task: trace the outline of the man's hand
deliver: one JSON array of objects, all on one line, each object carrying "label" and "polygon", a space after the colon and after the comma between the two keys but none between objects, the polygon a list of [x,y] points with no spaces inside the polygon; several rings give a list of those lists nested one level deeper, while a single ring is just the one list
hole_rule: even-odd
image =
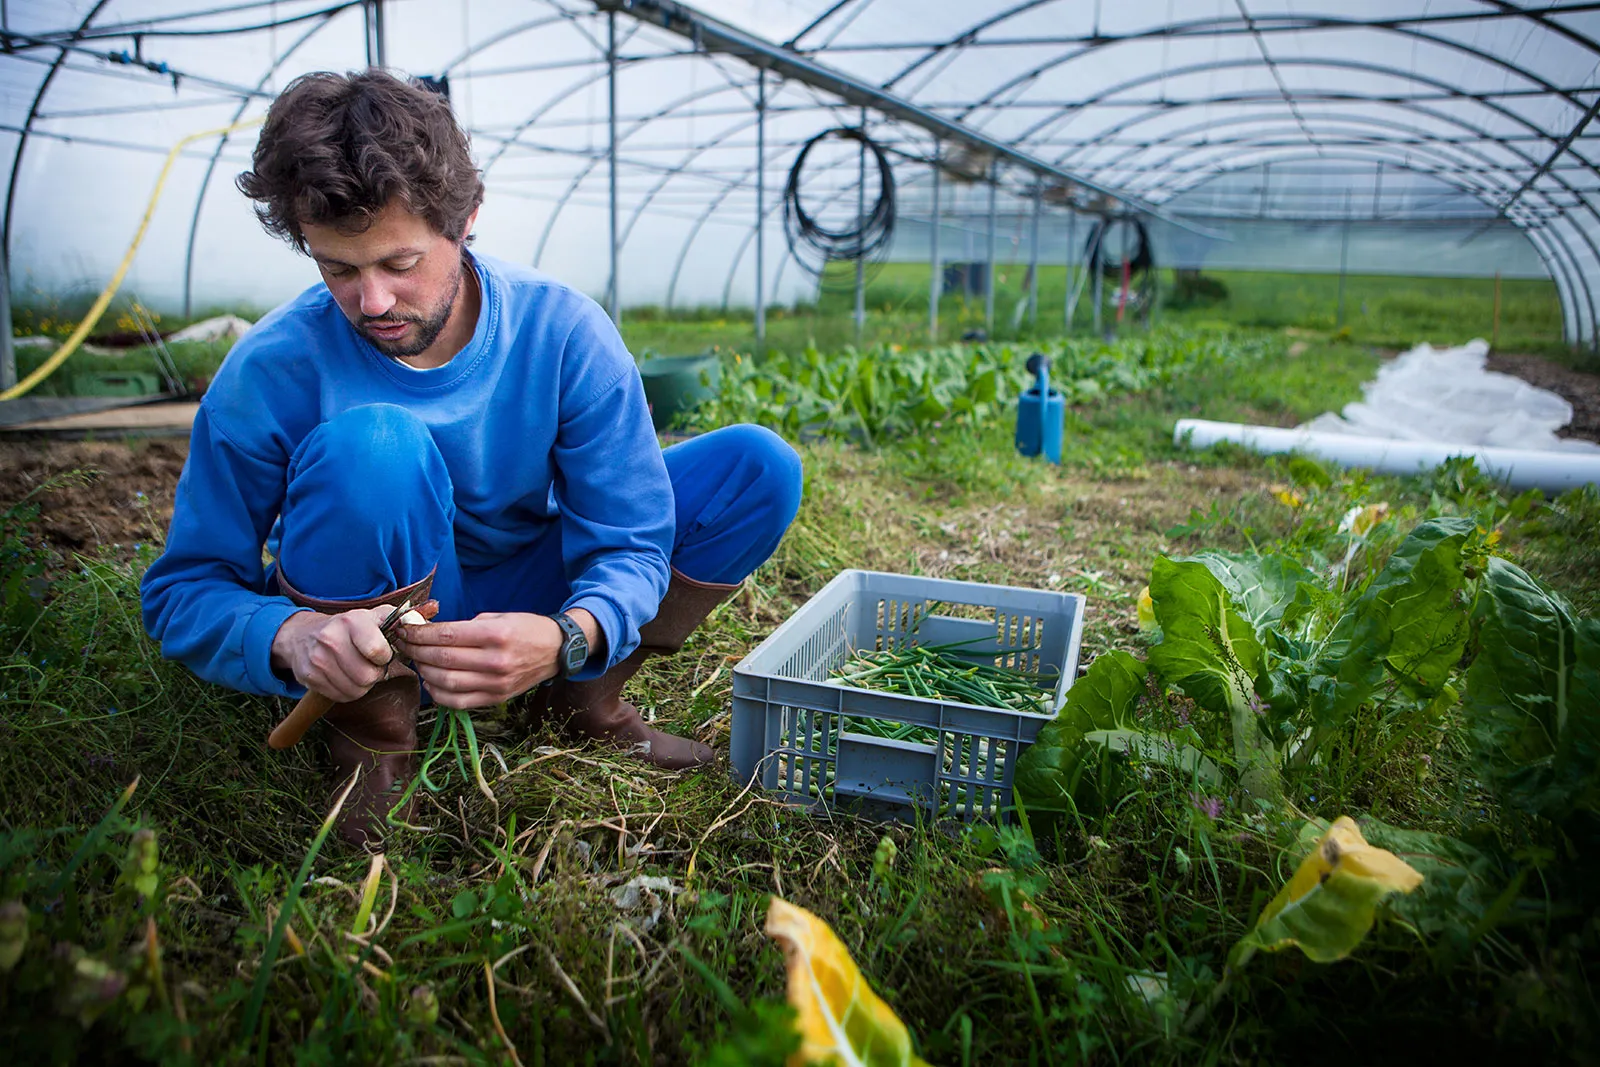
[{"label": "man's hand", "polygon": [[275,669],[291,671],[295,678],[308,688],[340,702],[356,701],[374,685],[387,676],[393,651],[379,628],[393,608],[356,609],[332,616],[304,610],[289,617],[274,636],[270,662]]},{"label": "man's hand", "polygon": [[[446,707],[461,709],[482,707],[502,703],[559,674],[558,657],[563,636],[557,623],[548,616],[525,613],[483,613],[470,620],[399,626],[395,648],[414,661],[434,700]],[[601,654],[598,624],[588,612],[578,608],[568,612],[588,636],[592,655]]]}]

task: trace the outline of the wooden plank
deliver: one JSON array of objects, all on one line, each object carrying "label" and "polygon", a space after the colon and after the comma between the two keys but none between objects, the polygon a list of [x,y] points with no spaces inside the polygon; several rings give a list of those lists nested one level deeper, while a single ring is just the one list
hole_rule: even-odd
[{"label": "wooden plank", "polygon": [[3,427],[5,434],[61,436],[116,435],[122,434],[143,435],[187,435],[200,405],[198,401],[184,402],[143,404],[37,420]]},{"label": "wooden plank", "polygon": [[144,397],[81,397],[25,396],[0,402],[0,428],[8,428],[45,420],[50,420],[80,414],[134,406],[163,401],[171,398],[170,393]]}]

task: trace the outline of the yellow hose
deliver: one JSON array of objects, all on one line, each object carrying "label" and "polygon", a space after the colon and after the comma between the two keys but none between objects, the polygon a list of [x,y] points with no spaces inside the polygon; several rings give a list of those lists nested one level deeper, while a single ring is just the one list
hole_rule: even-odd
[{"label": "yellow hose", "polygon": [[265,117],[261,117],[188,135],[177,142],[168,154],[138,229],[120,265],[85,317],[64,344],[38,368],[14,386],[0,393],[0,401],[14,399],[28,392],[61,365],[79,346],[98,322],[123,280],[137,252],[175,161],[182,150],[193,142],[232,133],[262,123]]}]

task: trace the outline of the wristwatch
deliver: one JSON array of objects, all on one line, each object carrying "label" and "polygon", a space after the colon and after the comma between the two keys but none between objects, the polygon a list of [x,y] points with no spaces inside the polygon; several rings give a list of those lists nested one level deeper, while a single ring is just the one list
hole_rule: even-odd
[{"label": "wristwatch", "polygon": [[561,630],[564,636],[557,656],[559,673],[562,678],[568,678],[582,669],[586,663],[590,653],[587,638],[582,629],[566,612],[558,612],[551,616]]}]

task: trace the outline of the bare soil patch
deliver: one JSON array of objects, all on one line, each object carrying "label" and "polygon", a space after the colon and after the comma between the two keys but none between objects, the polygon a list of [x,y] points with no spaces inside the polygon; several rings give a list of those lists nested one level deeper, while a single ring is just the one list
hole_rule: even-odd
[{"label": "bare soil patch", "polygon": [[1559,436],[1600,442],[1600,376],[1573,369],[1536,355],[1491,353],[1487,362],[1488,369],[1517,377],[1530,384],[1556,393],[1568,401],[1574,408],[1573,422],[1558,432]]},{"label": "bare soil patch", "polygon": [[[33,494],[29,502],[39,505],[41,515],[33,527],[49,546],[69,557],[74,553],[93,553],[102,546],[125,558],[131,558],[138,544],[162,538],[170,522],[176,486],[188,449],[187,441],[171,439],[138,439],[127,441],[67,441],[29,440],[0,442],[0,512]],[[47,491],[37,491],[53,481]]]}]

